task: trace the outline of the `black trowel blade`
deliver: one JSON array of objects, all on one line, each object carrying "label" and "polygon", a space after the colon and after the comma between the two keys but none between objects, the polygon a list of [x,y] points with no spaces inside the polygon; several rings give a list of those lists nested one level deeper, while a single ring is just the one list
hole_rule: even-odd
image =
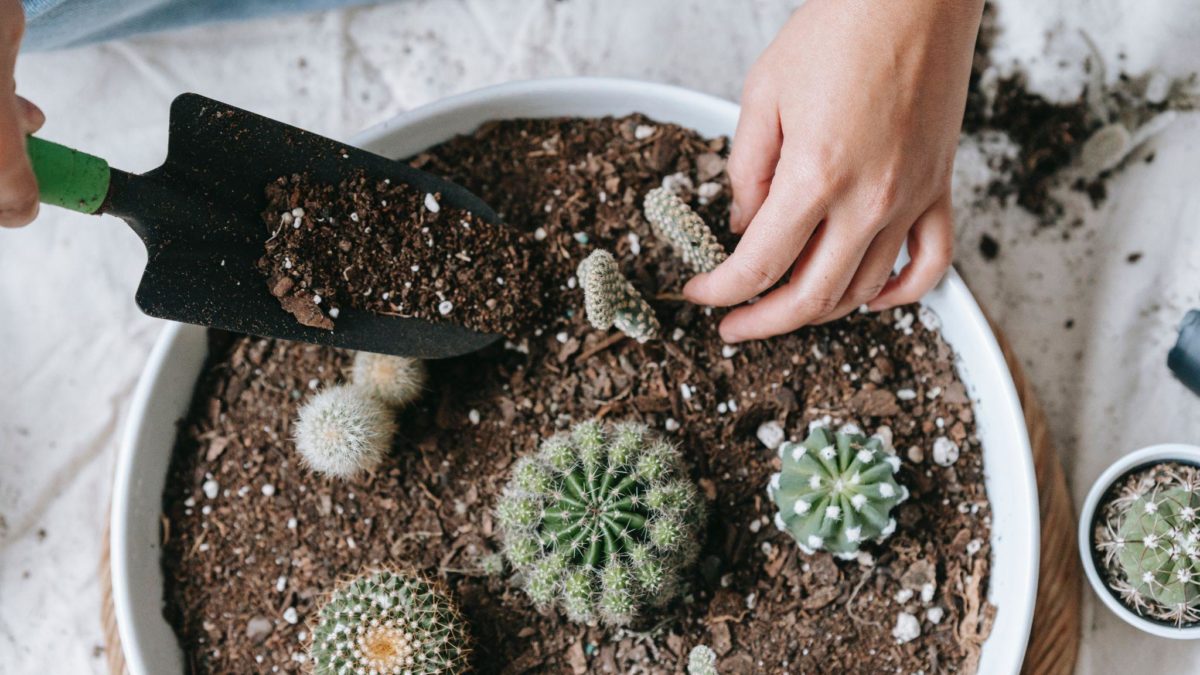
[{"label": "black trowel blade", "polygon": [[182,94],[172,103],[168,155],[163,165],[141,176],[115,171],[104,211],[125,219],[144,241],[149,258],[136,295],[139,307],[151,316],[255,335],[421,358],[445,358],[475,351],[499,338],[453,324],[373,314],[367,311],[342,308],[333,331],[303,326],[281,307],[256,264],[270,235],[260,216],[266,205],[265,186],[282,175],[307,174],[316,182],[334,184],[358,175],[407,183],[422,191],[441,194],[442,204],[470,211],[487,221],[498,222],[497,216],[485,203],[462,187],[412,167],[195,94]]}]

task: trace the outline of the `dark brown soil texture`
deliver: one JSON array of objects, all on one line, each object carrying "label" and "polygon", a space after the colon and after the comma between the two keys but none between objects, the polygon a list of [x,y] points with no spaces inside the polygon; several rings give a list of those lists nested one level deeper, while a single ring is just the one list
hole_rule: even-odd
[{"label": "dark brown soil texture", "polygon": [[267,206],[262,215],[270,235],[259,267],[280,304],[302,324],[333,330],[337,314],[347,306],[387,315],[455,322],[481,332],[514,336],[533,325],[545,308],[537,261],[531,257],[541,251],[510,228],[440,204],[440,195],[428,196],[406,185],[359,177],[335,185],[314,183],[301,174],[280,178],[266,187]]},{"label": "dark brown soil texture", "polygon": [[[297,409],[315,390],[343,381],[350,355],[324,347],[218,335],[179,438],[164,499],[166,611],[194,673],[299,672],[319,600],[340,579],[377,566],[413,567],[443,581],[461,604],[476,642],[474,665],[479,673],[682,673],[689,650],[702,642],[717,651],[721,673],[854,673],[973,672],[995,611],[987,602],[990,517],[971,405],[955,372],[952,351],[907,308],[879,315],[860,315],[772,340],[725,349],[715,329],[720,315],[676,300],[686,272],[638,213],[643,194],[669,174],[684,172],[696,186],[715,181],[722,191],[695,209],[720,233],[727,232],[726,142],[637,116],[621,119],[559,119],[495,122],[417,158],[414,163],[459,182],[498,208],[506,221],[545,246],[544,283],[558,283],[577,309],[534,334],[478,355],[430,363],[429,392],[403,413],[393,455],[378,472],[351,482],[332,482],[302,469],[289,435]],[[509,575],[485,576],[479,559],[499,549],[492,509],[514,461],[556,431],[588,418],[643,420],[679,444],[710,507],[704,545],[687,594],[625,631],[572,624],[556,611],[539,614]],[[897,509],[898,532],[853,562],[801,554],[789,536],[774,529],[766,487],[778,456],[755,437],[760,424],[774,419],[799,441],[811,420],[853,420],[869,431],[888,424],[902,462],[899,477],[913,496]],[[595,246],[609,249],[656,310],[666,337],[643,344],[590,328],[568,274]],[[950,466],[934,464],[931,449],[939,435],[958,443],[962,455]],[[891,634],[902,611],[917,617],[921,635],[901,645]]]}]

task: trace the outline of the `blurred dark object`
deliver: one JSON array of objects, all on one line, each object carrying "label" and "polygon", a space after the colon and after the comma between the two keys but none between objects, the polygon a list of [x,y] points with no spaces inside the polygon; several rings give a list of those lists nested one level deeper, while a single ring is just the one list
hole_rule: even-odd
[{"label": "blurred dark object", "polygon": [[1198,395],[1200,395],[1200,310],[1191,310],[1185,315],[1180,328],[1180,333],[1176,344],[1168,356],[1168,366],[1178,379]]}]

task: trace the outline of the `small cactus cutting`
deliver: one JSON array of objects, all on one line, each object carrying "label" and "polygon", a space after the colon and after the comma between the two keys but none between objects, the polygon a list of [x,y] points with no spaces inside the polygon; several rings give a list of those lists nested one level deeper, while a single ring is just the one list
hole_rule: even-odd
[{"label": "small cactus cutting", "polygon": [[642,342],[657,337],[660,326],[653,310],[637,290],[620,272],[612,255],[605,250],[595,250],[578,265],[577,274],[585,295],[585,307],[589,321],[597,330],[606,330],[614,326],[630,337]]},{"label": "small cactus cutting", "polygon": [[420,397],[426,382],[426,371],[424,362],[417,359],[365,352],[357,352],[354,359],[351,378],[354,384],[392,408],[397,408],[407,405]]},{"label": "small cactus cutting", "polygon": [[698,533],[703,517],[703,504],[693,483],[684,476],[678,451],[640,424],[624,423],[606,427],[596,422],[585,422],[544,442],[538,452],[519,461],[497,509],[507,558],[523,576],[525,589],[538,606],[560,605],[572,620],[590,623],[597,619],[612,626],[629,623],[643,606],[665,604],[679,593],[681,571],[693,562],[698,552]]},{"label": "small cactus cutting", "polygon": [[315,675],[358,675],[460,673],[466,670],[470,651],[467,631],[455,605],[443,592],[420,576],[383,571],[357,578],[334,592],[319,611],[319,622],[313,633],[311,649]]},{"label": "small cactus cutting", "polygon": [[312,397],[300,410],[294,426],[294,440],[305,464],[314,471],[338,478],[348,478],[377,467],[389,452],[396,428],[392,413],[383,402],[355,386],[340,385],[326,389]]},{"label": "small cactus cutting", "polygon": [[788,442],[781,445],[782,471],[772,476],[768,491],[778,509],[775,519],[776,526],[794,537],[802,551],[810,555],[817,550],[827,550],[842,559],[853,559],[864,541],[885,539],[895,530],[896,522],[890,515],[893,508],[908,497],[908,490],[896,482],[894,475],[899,469],[899,458],[885,451],[881,438],[865,436],[855,428],[848,426],[835,433],[824,427],[819,426],[812,429],[802,445]]},{"label": "small cactus cutting", "polygon": [[697,273],[705,273],[713,270],[728,257],[725,250],[707,225],[686,203],[670,190],[660,187],[652,190],[645,196],[643,206],[644,214],[652,226],[656,236],[667,241],[687,266]]},{"label": "small cactus cutting", "polygon": [[1173,470],[1159,471],[1126,487],[1105,509],[1103,519],[1098,525],[1097,548],[1103,553],[1108,585],[1132,608],[1144,616],[1180,625],[1200,621],[1200,476],[1200,472],[1190,467],[1178,467]]}]

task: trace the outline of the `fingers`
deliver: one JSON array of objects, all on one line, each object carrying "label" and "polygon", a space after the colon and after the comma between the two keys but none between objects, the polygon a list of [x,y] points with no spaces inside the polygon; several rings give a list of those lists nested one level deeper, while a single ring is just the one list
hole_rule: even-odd
[{"label": "fingers", "polygon": [[771,292],[757,303],[736,309],[721,322],[720,331],[723,340],[731,343],[789,333],[826,315],[835,309],[849,286],[870,243],[869,239],[837,230],[837,224],[826,222],[809,242],[801,259],[797,261],[795,270],[789,283]]},{"label": "fingers", "polygon": [[844,295],[834,310],[811,323],[817,324],[829,322],[845,316],[861,306],[875,299],[884,288],[890,277],[900,253],[909,229],[907,221],[898,221],[885,228],[870,245]]},{"label": "fingers", "polygon": [[940,281],[952,262],[954,242],[953,215],[948,192],[915,222],[908,236],[910,261],[900,273],[889,281],[881,292],[867,307],[872,311],[878,311],[917,301]]},{"label": "fingers", "polygon": [[776,181],[775,189],[770,193],[731,256],[710,273],[697,275],[684,287],[684,294],[692,303],[714,306],[728,306],[744,302],[766,291],[788,273],[824,215],[824,203],[803,196],[791,183],[784,185]]},{"label": "fingers", "polygon": [[26,135],[32,134],[41,129],[45,122],[45,116],[43,112],[39,107],[23,97],[17,96],[18,114],[21,131]]},{"label": "fingers", "polygon": [[11,94],[0,95],[0,227],[18,227],[31,222],[38,212],[38,187],[27,156],[25,146],[25,136],[40,127],[44,118],[36,107]]},{"label": "fingers", "polygon": [[766,198],[780,155],[782,136],[777,107],[774,98],[768,94],[753,80],[748,80],[743,95],[742,105],[726,170],[730,181],[733,198],[730,213],[730,230],[739,234],[745,231]]}]

